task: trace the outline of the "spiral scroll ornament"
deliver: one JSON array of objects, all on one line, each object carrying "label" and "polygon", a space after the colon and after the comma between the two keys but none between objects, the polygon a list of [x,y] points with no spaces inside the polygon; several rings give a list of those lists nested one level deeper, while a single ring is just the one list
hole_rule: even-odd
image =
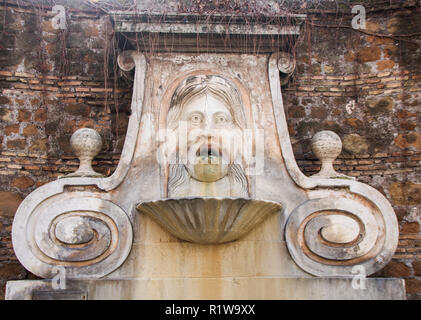
[{"label": "spiral scroll ornament", "polygon": [[348,198],[336,197],[309,200],[298,207],[291,213],[286,226],[286,240],[289,251],[295,262],[304,270],[315,276],[353,276],[353,266],[363,266],[366,276],[380,270],[391,259],[394,252],[392,243],[396,240],[386,237],[387,231],[390,227],[380,212],[367,203]]},{"label": "spiral scroll ornament", "polygon": [[132,242],[132,229],[131,224],[126,214],[121,208],[109,201],[92,197],[74,198],[59,197],[50,203],[48,200],[37,207],[27,220],[26,229],[26,241],[14,243],[17,256],[27,269],[43,278],[50,278],[54,276],[53,269],[57,266],[64,267],[68,278],[98,278],[104,276],[119,267],[129,254]]},{"label": "spiral scroll ornament", "polygon": [[286,85],[288,82],[294,71],[296,67],[296,62],[294,58],[290,53],[284,52],[279,52],[274,54],[274,55],[277,60],[277,67],[280,72],[280,81],[282,85]]},{"label": "spiral scroll ornament", "polygon": [[290,54],[286,52],[279,52],[278,55],[278,59],[277,64],[279,71],[285,74],[290,74],[294,72],[296,66],[296,62],[293,56]]},{"label": "spiral scroll ornament", "polygon": [[135,66],[136,65],[134,60],[133,58],[133,54],[136,54],[136,52],[131,50],[126,50],[128,51],[123,51],[122,53],[118,55],[117,62],[119,66],[122,70],[127,72],[128,71],[132,70]]}]

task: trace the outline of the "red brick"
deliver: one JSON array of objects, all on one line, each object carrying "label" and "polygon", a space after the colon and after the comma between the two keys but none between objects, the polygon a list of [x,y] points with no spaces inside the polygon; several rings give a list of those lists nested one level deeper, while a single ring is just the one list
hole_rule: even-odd
[{"label": "red brick", "polygon": [[15,139],[13,140],[8,140],[7,143],[7,147],[11,149],[24,149],[26,146],[26,140],[24,139]]},{"label": "red brick", "polygon": [[18,121],[21,122],[25,122],[30,121],[31,117],[31,112],[26,110],[19,110],[18,113]]},{"label": "red brick", "polygon": [[91,91],[94,92],[111,92],[114,90],[111,88],[91,88]]},{"label": "red brick", "polygon": [[396,115],[397,115],[398,118],[409,118],[416,117],[417,115],[417,113],[406,111],[408,110],[399,110]]},{"label": "red brick", "polygon": [[377,69],[380,71],[382,71],[386,69],[390,69],[394,67],[395,66],[395,62],[392,60],[382,60],[377,62]]},{"label": "red brick", "polygon": [[40,138],[42,139],[37,139],[32,142],[29,148],[29,151],[32,152],[43,152],[47,151],[48,147],[48,139],[46,138]]},{"label": "red brick", "polygon": [[417,233],[420,231],[420,227],[419,223],[415,222],[409,222],[402,225],[401,226],[401,233],[407,234],[408,233]]},{"label": "red brick", "polygon": [[78,87],[80,88],[76,88],[76,92],[89,92],[90,90],[90,88]]},{"label": "red brick", "polygon": [[78,104],[69,104],[65,106],[65,108],[66,112],[72,115],[77,116],[88,117],[91,111],[91,107],[90,106],[85,104],[80,103]]},{"label": "red brick", "polygon": [[37,121],[42,122],[47,120],[47,110],[45,109],[37,109],[35,112],[34,120]]},{"label": "red brick", "polygon": [[0,279],[6,279],[4,280],[15,279],[22,279],[26,276],[27,272],[23,266],[21,264],[17,263],[4,263],[0,268]]},{"label": "red brick", "polygon": [[370,84],[378,83],[381,81],[378,79],[368,79],[364,82]]},{"label": "red brick", "polygon": [[384,275],[388,277],[406,277],[411,275],[411,270],[408,266],[401,262],[399,262],[392,260],[384,269]]},{"label": "red brick", "polygon": [[91,119],[83,119],[85,120],[80,120],[77,125],[78,128],[94,128],[94,121]]},{"label": "red brick", "polygon": [[18,207],[22,201],[23,199],[20,195],[14,192],[8,191],[0,191],[0,216],[14,216],[15,213]]},{"label": "red brick", "polygon": [[379,47],[362,47],[364,48],[360,48],[357,54],[358,60],[361,62],[367,62],[379,60],[381,55],[381,51]]},{"label": "red brick", "polygon": [[421,276],[421,261],[415,261],[413,262],[412,263],[413,270],[414,272],[414,276]]},{"label": "red brick", "polygon": [[38,130],[36,126],[34,125],[27,125],[23,130],[23,135],[27,137],[31,136],[35,136],[38,132]]},{"label": "red brick", "polygon": [[14,125],[10,125],[4,128],[4,133],[7,137],[8,136],[12,134],[18,134],[19,132],[19,124],[12,124]]},{"label": "red brick", "polygon": [[0,71],[0,75],[3,76],[13,76],[13,73],[8,71]]},{"label": "red brick", "polygon": [[388,88],[397,88],[402,86],[402,83],[398,82],[393,82],[395,83],[389,83],[385,86]]},{"label": "red brick", "polygon": [[406,290],[408,294],[416,294],[421,293],[421,280],[415,279],[406,279],[405,282],[406,286]]},{"label": "red brick", "polygon": [[15,187],[19,189],[26,189],[34,185],[34,180],[29,177],[23,176],[21,177],[19,177],[15,178],[11,185],[13,187]]},{"label": "red brick", "polygon": [[409,148],[414,148],[418,150],[421,150],[421,133],[419,132],[410,132],[412,133],[405,134],[401,134],[395,139],[395,143],[398,147],[402,149]]},{"label": "red brick", "polygon": [[36,76],[33,74],[22,72],[16,72],[15,75],[17,77],[27,77],[32,78]]}]

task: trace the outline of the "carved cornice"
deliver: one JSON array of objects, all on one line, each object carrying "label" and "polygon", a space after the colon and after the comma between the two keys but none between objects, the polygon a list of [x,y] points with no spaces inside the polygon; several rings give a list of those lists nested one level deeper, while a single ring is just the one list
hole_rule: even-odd
[{"label": "carved cornice", "polygon": [[114,11],[110,13],[114,24],[114,30],[126,39],[136,48],[147,51],[152,50],[156,52],[168,51],[175,52],[253,52],[266,53],[289,49],[300,34],[300,26],[307,16],[294,14],[271,17],[263,15],[248,17],[233,15],[220,15],[216,14],[210,15],[184,14],[150,14],[122,11]]}]

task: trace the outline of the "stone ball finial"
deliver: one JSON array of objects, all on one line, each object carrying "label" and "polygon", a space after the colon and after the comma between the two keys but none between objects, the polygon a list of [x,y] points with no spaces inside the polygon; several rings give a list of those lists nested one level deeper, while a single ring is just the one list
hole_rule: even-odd
[{"label": "stone ball finial", "polygon": [[70,144],[74,152],[78,157],[80,161],[80,165],[77,171],[66,176],[69,177],[102,177],[102,175],[94,171],[92,167],[92,161],[95,156],[100,152],[102,145],[102,139],[98,132],[93,129],[87,128],[82,128],[74,132],[70,140]]},{"label": "stone ball finial", "polygon": [[336,172],[333,167],[333,161],[340,155],[342,148],[342,143],[340,138],[335,132],[331,131],[320,131],[314,135],[311,141],[311,146],[312,150],[315,155],[321,162],[321,168],[320,172],[312,176],[326,177],[330,177],[345,176]]},{"label": "stone ball finial", "polygon": [[337,158],[341,152],[342,148],[342,143],[340,138],[335,132],[331,131],[320,131],[314,135],[311,141],[311,146],[313,152],[319,160],[326,159],[326,158],[333,159]]}]

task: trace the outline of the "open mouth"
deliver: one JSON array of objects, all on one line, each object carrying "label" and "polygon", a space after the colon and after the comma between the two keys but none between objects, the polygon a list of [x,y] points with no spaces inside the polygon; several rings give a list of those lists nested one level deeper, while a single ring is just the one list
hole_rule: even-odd
[{"label": "open mouth", "polygon": [[198,158],[199,156],[201,160],[206,162],[209,163],[218,163],[221,156],[221,152],[216,148],[212,147],[209,145],[203,145],[197,150],[196,155]]},{"label": "open mouth", "polygon": [[191,150],[191,151],[195,150],[195,152],[190,154],[193,157],[189,157],[189,161],[186,167],[192,177],[199,181],[204,182],[214,182],[222,178],[227,175],[228,170],[228,166],[225,162],[223,158],[222,151],[218,144],[210,143],[202,143],[201,145]]}]

